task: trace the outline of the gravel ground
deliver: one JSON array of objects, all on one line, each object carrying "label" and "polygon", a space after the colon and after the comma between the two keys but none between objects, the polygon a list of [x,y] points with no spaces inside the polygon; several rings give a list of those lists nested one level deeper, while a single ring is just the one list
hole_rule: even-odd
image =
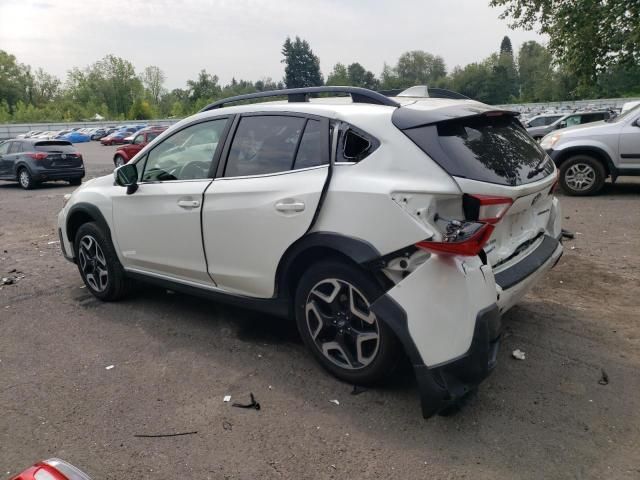
[{"label": "gravel ground", "polygon": [[[533,479],[640,479],[640,181],[624,178],[593,199],[561,197],[566,229],[576,232],[575,240],[565,242],[565,254],[559,265],[504,319],[505,335],[497,369],[463,411],[452,417],[421,418],[416,389],[409,373],[401,374],[390,386],[351,396],[352,387],[336,380],[320,369],[303,347],[292,323],[150,287],[119,303],[100,303],[87,292],[74,265],[65,261],[56,242],[55,219],[63,197],[72,187],[55,182],[32,191],[22,191],[16,184],[0,183],[0,276],[17,276],[16,283],[0,289],[0,479],[41,459],[57,455],[79,466],[97,479],[147,478],[168,479],[344,478]],[[84,154],[89,177],[109,173],[114,148],[93,144],[78,145]],[[228,394],[236,401],[246,401],[252,391],[262,406],[261,411],[236,409],[221,400]],[[166,438],[139,438],[135,434],[198,433]],[[526,361],[514,360],[510,354],[516,348],[526,352]],[[610,382],[599,385],[603,368]]]}]

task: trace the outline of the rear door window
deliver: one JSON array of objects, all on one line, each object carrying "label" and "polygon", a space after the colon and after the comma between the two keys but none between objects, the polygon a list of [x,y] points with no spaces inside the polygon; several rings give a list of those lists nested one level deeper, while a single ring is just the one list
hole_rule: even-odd
[{"label": "rear door window", "polygon": [[224,176],[231,177],[270,174],[289,170],[293,168],[296,151],[306,120],[300,117],[273,115],[265,115],[263,116],[250,116],[241,118],[230,148]]},{"label": "rear door window", "polygon": [[328,163],[328,159],[324,153],[326,149],[324,144],[328,144],[329,140],[326,135],[326,130],[322,129],[320,121],[309,119],[306,124],[296,157],[294,168],[297,169],[308,168],[322,165]]},{"label": "rear door window", "polygon": [[453,176],[486,182],[512,186],[534,182],[547,176],[553,172],[553,163],[539,145],[527,133],[511,115],[489,116],[481,115],[446,121],[433,125],[429,125],[404,130],[405,134],[446,171]]},{"label": "rear door window", "polygon": [[21,144],[21,142],[16,141],[12,141],[10,146],[9,149],[9,154],[13,154],[18,153],[22,151]]}]

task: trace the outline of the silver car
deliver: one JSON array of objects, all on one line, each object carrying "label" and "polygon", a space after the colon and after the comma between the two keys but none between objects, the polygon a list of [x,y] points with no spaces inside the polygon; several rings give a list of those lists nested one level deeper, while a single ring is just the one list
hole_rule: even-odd
[{"label": "silver car", "polygon": [[542,139],[541,144],[559,168],[559,181],[562,188],[568,195],[593,195],[601,190],[607,177],[611,177],[614,183],[618,176],[640,176],[640,104],[634,108],[610,120],[572,127],[553,132]]},{"label": "silver car", "polygon": [[546,125],[527,127],[527,131],[535,140],[540,140],[546,135],[556,130],[577,125],[585,124],[608,119],[611,116],[609,111],[600,111],[596,112],[577,112],[561,116],[551,123]]}]

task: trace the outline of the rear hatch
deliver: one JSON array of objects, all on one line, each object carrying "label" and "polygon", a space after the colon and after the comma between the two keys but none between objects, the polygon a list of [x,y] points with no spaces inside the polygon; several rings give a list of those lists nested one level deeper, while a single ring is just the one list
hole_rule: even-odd
[{"label": "rear hatch", "polygon": [[42,166],[46,168],[80,168],[83,164],[83,160],[82,156],[70,142],[64,141],[58,141],[52,140],[50,141],[42,141],[34,143],[34,151],[37,153],[47,153],[46,157],[40,160]]},{"label": "rear hatch", "polygon": [[[486,108],[469,111],[459,108],[447,115],[429,115],[431,121],[425,124],[413,126],[410,122],[399,122],[404,133],[455,179],[463,193],[464,210],[468,219],[478,219],[469,217],[477,198],[484,197],[496,202],[504,201],[503,207],[508,209],[495,225],[495,229],[485,248],[489,263],[498,271],[517,262],[541,243],[551,216],[553,198],[552,189],[555,182],[555,168],[552,161],[533,139],[527,133],[512,112],[492,110],[490,106],[482,106]],[[499,203],[494,210],[500,210]]]}]

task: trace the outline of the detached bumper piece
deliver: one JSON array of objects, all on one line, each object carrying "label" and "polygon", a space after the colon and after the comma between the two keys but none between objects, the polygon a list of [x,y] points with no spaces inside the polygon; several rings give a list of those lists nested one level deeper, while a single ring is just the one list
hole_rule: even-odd
[{"label": "detached bumper piece", "polygon": [[423,365],[414,365],[415,372],[421,399],[421,405],[423,417],[428,418],[457,403],[478,386],[492,372],[496,365],[500,341],[501,319],[498,306],[492,305],[478,314],[472,342],[470,348],[462,357],[438,366],[430,367]]},{"label": "detached bumper piece", "polygon": [[481,383],[493,370],[497,362],[497,353],[499,349],[501,325],[501,316],[497,305],[493,304],[478,313],[470,347],[465,354],[451,361],[438,365],[429,367],[425,365],[408,331],[405,310],[388,295],[383,295],[371,307],[375,314],[389,325],[402,343],[413,365],[421,402],[422,415],[426,419],[458,403]]}]

